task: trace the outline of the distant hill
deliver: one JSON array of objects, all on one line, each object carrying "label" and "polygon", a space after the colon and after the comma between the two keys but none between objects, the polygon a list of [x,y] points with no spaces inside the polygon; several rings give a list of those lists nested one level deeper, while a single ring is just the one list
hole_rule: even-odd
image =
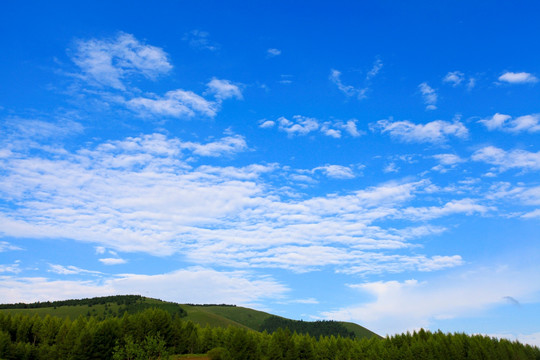
[{"label": "distant hill", "polygon": [[118,296],[99,297],[83,299],[47,302],[8,304],[0,304],[0,311],[15,314],[31,315],[36,314],[42,317],[48,315],[74,319],[80,316],[93,316],[99,319],[104,319],[108,317],[120,317],[126,312],[132,314],[150,308],[158,308],[202,326],[221,327],[225,328],[229,326],[251,330],[273,332],[279,327],[288,328],[291,332],[306,333],[313,336],[328,335],[362,338],[380,337],[377,334],[355,323],[328,321],[307,322],[288,319],[252,309],[238,306],[221,304],[209,305],[187,304],[180,304],[134,295],[120,295]]}]

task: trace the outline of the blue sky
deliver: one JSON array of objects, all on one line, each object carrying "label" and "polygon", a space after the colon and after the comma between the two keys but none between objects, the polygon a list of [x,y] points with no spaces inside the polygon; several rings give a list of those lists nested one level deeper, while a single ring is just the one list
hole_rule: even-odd
[{"label": "blue sky", "polygon": [[540,128],[539,7],[537,2],[464,1],[442,2],[269,2],[166,1],[159,3],[94,1],[90,3],[22,2],[1,5],[0,17],[0,161],[0,302],[36,301],[132,293],[183,303],[235,303],[302,320],[331,319],[354,321],[383,335],[421,328],[489,334],[540,345],[540,250],[538,246],[540,225]]}]

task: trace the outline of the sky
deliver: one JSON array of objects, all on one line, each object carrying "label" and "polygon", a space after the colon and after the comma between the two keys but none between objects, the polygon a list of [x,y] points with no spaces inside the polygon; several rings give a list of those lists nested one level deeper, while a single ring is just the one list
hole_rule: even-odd
[{"label": "sky", "polygon": [[0,14],[0,251],[0,303],[29,302],[134,293],[181,303],[225,303],[246,306],[295,319],[353,321],[383,335],[419,329],[485,334],[540,345],[540,106],[539,2],[533,1],[272,1],[178,1],[4,2]]}]

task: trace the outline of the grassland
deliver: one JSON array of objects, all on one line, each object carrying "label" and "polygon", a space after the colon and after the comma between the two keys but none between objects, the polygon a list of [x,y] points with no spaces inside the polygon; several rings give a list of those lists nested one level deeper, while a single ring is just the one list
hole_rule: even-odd
[{"label": "grassland", "polygon": [[[49,315],[64,318],[76,319],[80,316],[92,316],[102,319],[111,316],[121,316],[126,312],[131,314],[149,307],[156,307],[167,311],[172,314],[177,313],[184,318],[202,326],[221,327],[225,328],[230,326],[259,331],[265,319],[275,315],[244,307],[224,305],[198,305],[178,304],[151,298],[141,297],[135,301],[129,304],[111,301],[101,304],[88,305],[83,303],[58,306],[2,309],[0,304],[0,311],[11,314],[38,315],[42,317]],[[349,332],[353,332],[357,338],[379,336],[364,327],[354,323],[342,322]],[[179,307],[186,312],[182,314],[178,313]]]}]

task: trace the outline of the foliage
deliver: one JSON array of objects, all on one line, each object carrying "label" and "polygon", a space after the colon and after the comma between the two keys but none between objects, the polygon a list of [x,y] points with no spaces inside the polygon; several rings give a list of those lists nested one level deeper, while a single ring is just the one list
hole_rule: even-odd
[{"label": "foliage", "polygon": [[271,333],[275,332],[278,329],[284,329],[286,328],[293,332],[304,334],[308,334],[315,337],[335,335],[336,336],[355,338],[355,333],[347,329],[342,323],[335,321],[317,321],[313,322],[297,321],[276,316],[272,316],[266,319],[265,319],[259,330]]},{"label": "foliage", "polygon": [[248,360],[313,360],[360,359],[408,360],[425,359],[458,360],[493,359],[540,360],[540,349],[515,342],[476,335],[434,333],[422,330],[385,338],[375,337],[358,339],[337,335],[315,337],[305,333],[292,332],[289,328],[279,328],[272,333],[255,331],[236,327],[221,328],[203,327],[162,309],[152,308],[133,314],[126,313],[121,317],[112,317],[101,319],[81,316],[74,320],[48,316],[42,317],[0,312],[0,359],[23,359],[50,360],[57,359],[78,360],[111,359],[115,360],[138,359],[166,359],[172,354],[208,353],[209,359]]}]

